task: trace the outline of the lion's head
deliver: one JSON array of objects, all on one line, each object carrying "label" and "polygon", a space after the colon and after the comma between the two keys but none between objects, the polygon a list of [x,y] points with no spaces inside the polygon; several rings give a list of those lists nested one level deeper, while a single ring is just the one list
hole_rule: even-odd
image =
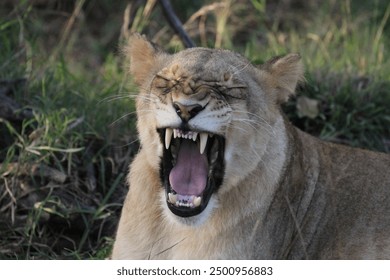
[{"label": "lion's head", "polygon": [[140,90],[137,100],[138,127],[142,148],[146,150],[148,163],[160,174],[162,195],[166,213],[181,222],[192,224],[204,221],[218,204],[222,194],[240,186],[240,181],[247,176],[262,160],[269,146],[276,141],[275,123],[281,119],[280,104],[288,99],[303,76],[303,69],[299,55],[293,54],[272,59],[257,69],[247,59],[236,53],[225,50],[198,48],[187,49],[174,54],[168,54],[138,34],[133,34],[130,39],[130,43],[126,53],[130,59],[130,71]]}]

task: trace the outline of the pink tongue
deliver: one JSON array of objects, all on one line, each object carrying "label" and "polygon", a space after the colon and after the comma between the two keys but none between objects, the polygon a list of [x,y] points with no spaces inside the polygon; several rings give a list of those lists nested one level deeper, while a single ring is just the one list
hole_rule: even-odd
[{"label": "pink tongue", "polygon": [[207,182],[208,165],[207,158],[205,154],[200,154],[199,149],[196,143],[190,140],[182,140],[179,150],[176,164],[170,173],[169,178],[171,186],[176,193],[182,195],[200,195],[204,190],[206,186]]}]

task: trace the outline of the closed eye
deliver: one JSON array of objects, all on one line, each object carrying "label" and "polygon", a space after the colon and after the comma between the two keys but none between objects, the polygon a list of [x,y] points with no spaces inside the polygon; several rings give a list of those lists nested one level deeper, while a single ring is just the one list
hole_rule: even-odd
[{"label": "closed eye", "polygon": [[230,87],[224,87],[220,89],[221,94],[222,94],[225,96],[230,97],[236,99],[245,100],[247,97],[247,95],[245,91],[243,90],[247,88],[247,87],[243,85],[238,85],[240,86]]},{"label": "closed eye", "polygon": [[167,94],[170,93],[172,88],[166,88],[163,90],[163,94]]}]

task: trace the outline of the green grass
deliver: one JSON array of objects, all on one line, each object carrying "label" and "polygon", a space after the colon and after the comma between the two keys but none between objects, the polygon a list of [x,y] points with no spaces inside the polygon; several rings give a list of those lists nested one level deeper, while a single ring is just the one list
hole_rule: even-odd
[{"label": "green grass", "polygon": [[2,237],[0,241],[0,258],[37,259],[46,258],[103,258],[102,252],[106,252],[111,244],[123,197],[125,171],[133,153],[135,136],[134,116],[130,116],[122,122],[114,122],[134,108],[133,100],[128,97],[110,101],[114,97],[127,95],[129,90],[117,58],[111,53],[107,53],[97,69],[91,70],[85,61],[68,61],[69,51],[60,50],[56,46],[44,55],[40,38],[35,36],[35,29],[29,31],[30,17],[34,13],[29,6],[17,20],[10,18],[0,23],[2,50],[0,64],[0,81],[12,81],[16,79],[25,79],[26,86],[13,86],[12,95],[22,106],[34,112],[31,118],[20,120],[0,120],[0,129],[3,135],[0,150],[0,168],[1,215],[0,230]]},{"label": "green grass", "polygon": [[[108,0],[96,1],[76,1],[61,5],[57,2],[33,6],[22,0],[16,8],[0,4],[0,81],[8,81],[7,95],[20,104],[19,112],[28,116],[10,120],[0,119],[0,259],[105,259],[109,254],[126,187],[124,183],[128,165],[137,148],[133,97],[136,89],[123,69],[123,60],[118,54],[119,37],[122,15],[126,2],[120,2],[120,9],[111,7]],[[299,51],[305,64],[307,83],[299,87],[297,97],[288,102],[284,108],[292,122],[302,129],[323,139],[378,151],[390,152],[390,63],[389,58],[390,5],[385,1],[318,1],[294,1],[298,5],[278,6],[272,1],[258,0],[232,1],[226,0],[217,5],[212,1],[177,1],[179,15],[184,21],[203,8],[198,17],[186,24],[189,33],[199,46],[233,48],[250,58],[253,63],[261,63],[273,56]],[[132,29],[145,33],[167,49],[177,51],[183,47],[168,26],[160,27],[165,18],[157,6],[150,10],[139,8]],[[302,96],[310,98],[319,108],[311,117],[296,106]],[[70,24],[71,15],[75,15],[75,21]],[[0,90],[6,88],[2,82]]]},{"label": "green grass", "polygon": [[[311,20],[308,26],[283,30],[273,27],[270,32],[266,32],[267,44],[262,45],[253,40],[245,45],[245,54],[255,61],[264,61],[265,57],[292,52],[300,53],[307,71],[306,75],[307,83],[298,90],[298,94],[306,96],[318,101],[319,107],[319,113],[314,119],[306,117],[300,117],[296,109],[296,98],[289,102],[286,107],[288,114],[295,125],[323,139],[340,143],[387,152],[390,151],[389,139],[390,115],[390,60],[384,59],[390,55],[388,46],[390,42],[384,30],[389,30],[390,22],[390,4],[381,1],[373,2],[368,10],[358,9],[360,5],[350,6],[356,2],[342,1],[331,6],[326,2],[318,11],[316,17]],[[341,12],[335,14],[336,9]]]}]

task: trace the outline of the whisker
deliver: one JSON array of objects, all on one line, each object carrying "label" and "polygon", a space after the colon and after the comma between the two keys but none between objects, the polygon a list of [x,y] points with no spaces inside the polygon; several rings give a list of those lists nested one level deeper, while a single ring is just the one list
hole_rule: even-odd
[{"label": "whisker", "polygon": [[163,250],[156,254],[156,256],[158,256],[168,251],[169,250],[173,249],[175,247],[185,240],[187,238],[182,238],[181,240],[175,243],[171,246]]},{"label": "whisker", "polygon": [[128,147],[137,142],[139,142],[139,139],[138,138],[130,142],[123,145],[116,146],[113,148],[118,149],[122,149]]},{"label": "whisker", "polygon": [[251,64],[250,60],[248,63],[244,65],[241,69],[237,69],[236,72],[233,73],[233,75],[237,74],[243,71],[249,66],[251,65]]},{"label": "whisker", "polygon": [[253,116],[263,121],[268,124],[268,122],[262,117],[254,113],[248,112],[246,111],[234,110],[234,113],[239,113],[248,114],[249,116]]},{"label": "whisker", "polygon": [[264,124],[268,126],[272,131],[272,134],[276,135],[275,134],[273,127],[269,124],[267,120],[266,120],[262,117],[253,113],[248,112],[244,111],[234,111],[234,113],[241,113],[248,114],[248,115],[256,117],[258,120],[258,122],[254,121],[256,120],[247,119],[247,120],[255,123]]},{"label": "whisker", "polygon": [[154,112],[153,110],[137,110],[139,111],[134,111],[127,113],[120,117],[109,125],[110,126],[111,126],[122,120],[127,117],[131,116],[132,115],[145,113]]},{"label": "whisker", "polygon": [[253,128],[255,131],[260,132],[260,127],[262,127],[265,131],[271,135],[276,135],[273,129],[272,130],[272,126],[270,130],[270,126],[266,125],[265,126],[263,122],[257,122],[253,120],[247,119],[233,119],[233,123],[235,121],[246,124],[247,125]]},{"label": "whisker", "polygon": [[236,124],[230,123],[229,122],[228,126],[233,128],[236,129],[243,131],[245,133],[249,133],[249,131],[248,131],[243,128],[239,126],[234,125]]},{"label": "whisker", "polygon": [[137,99],[142,99],[146,101],[153,102],[156,100],[150,97],[144,96],[138,96],[136,97],[134,98]]},{"label": "whisker", "polygon": [[127,95],[119,95],[115,96],[112,96],[104,98],[97,103],[100,104],[101,104],[101,103],[114,101],[122,99],[131,98],[131,96]]},{"label": "whisker", "polygon": [[137,94],[128,94],[126,95],[130,98],[134,98],[135,99],[139,98],[150,101],[152,101],[156,100],[151,97],[143,95]]},{"label": "whisker", "polygon": [[233,122],[235,120],[241,121],[244,121],[248,123],[256,124],[264,126],[268,126],[267,127],[272,129],[272,126],[268,123],[265,121],[261,120],[257,120],[245,118],[233,118]]},{"label": "whisker", "polygon": [[109,127],[111,127],[117,123],[125,118],[135,114],[138,112],[134,111],[133,112],[127,113],[116,120],[110,124],[109,123]]},{"label": "whisker", "polygon": [[106,97],[102,99],[98,102],[99,104],[105,102],[109,102],[114,101],[119,99],[134,98],[151,98],[149,97],[135,92],[125,91],[120,91],[119,94],[111,96]]}]

